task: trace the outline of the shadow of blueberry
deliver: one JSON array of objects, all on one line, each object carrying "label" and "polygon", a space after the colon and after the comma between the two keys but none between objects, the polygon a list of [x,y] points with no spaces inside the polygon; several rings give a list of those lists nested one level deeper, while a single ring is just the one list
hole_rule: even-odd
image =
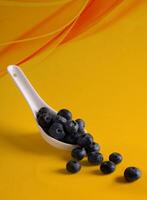
[{"label": "shadow of blueberry", "polygon": [[69,175],[69,173],[65,170],[67,169],[62,168],[64,169],[57,169],[56,172],[60,174]]},{"label": "shadow of blueberry", "polygon": [[59,169],[55,170],[55,173],[66,175],[75,175],[77,173],[71,173],[66,170],[66,168],[61,168],[63,169]]},{"label": "shadow of blueberry", "polygon": [[124,177],[122,176],[118,176],[120,177],[116,177],[115,180],[117,183],[126,184],[127,183]]},{"label": "shadow of blueberry", "polygon": [[105,174],[104,174],[98,169],[91,171],[91,174],[101,176],[105,176]]},{"label": "shadow of blueberry", "polygon": [[88,167],[92,166],[94,165],[92,165],[87,161],[89,160],[83,160],[82,162],[81,160],[81,165],[84,166]]}]

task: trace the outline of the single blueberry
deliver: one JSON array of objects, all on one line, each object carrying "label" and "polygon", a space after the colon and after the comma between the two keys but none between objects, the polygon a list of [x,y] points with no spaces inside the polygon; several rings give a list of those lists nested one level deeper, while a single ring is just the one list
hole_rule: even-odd
[{"label": "single blueberry", "polygon": [[76,119],[75,121],[77,122],[79,127],[78,130],[80,132],[84,133],[85,132],[84,127],[85,129],[85,122],[81,119]]},{"label": "single blueberry", "polygon": [[88,154],[88,159],[89,163],[97,165],[101,164],[103,161],[103,155],[101,153],[94,151],[96,152],[92,152]]},{"label": "single blueberry", "polygon": [[84,120],[80,119],[79,119],[74,120],[78,123],[79,127],[85,128],[85,124]]},{"label": "single blueberry", "polygon": [[55,120],[55,122],[61,123],[64,127],[65,123],[66,125],[67,119],[59,115],[56,115]]},{"label": "single blueberry", "polygon": [[141,176],[141,172],[140,169],[139,169],[135,167],[129,167],[127,168],[126,168],[124,172],[124,176],[126,180],[126,181],[131,182],[138,180]]},{"label": "single blueberry", "polygon": [[39,117],[39,116],[50,112],[48,108],[47,107],[44,107],[40,108],[40,109],[37,113],[37,117]]},{"label": "single blueberry", "polygon": [[93,139],[92,135],[88,134],[82,134],[78,139],[77,144],[78,142],[78,146],[79,145],[86,148],[93,143]]},{"label": "single blueberry", "polygon": [[115,152],[109,155],[109,160],[115,163],[116,164],[120,163],[122,160],[122,155],[119,153]]},{"label": "single blueberry", "polygon": [[49,127],[52,121],[52,114],[51,116],[50,112],[48,112],[46,113],[38,114],[37,117],[37,121],[40,126],[46,131]]},{"label": "single blueberry", "polygon": [[58,115],[59,115],[67,119],[67,120],[71,120],[72,118],[72,114],[69,110],[65,109],[60,110],[57,114]]},{"label": "single blueberry", "polygon": [[101,163],[100,168],[101,172],[105,174],[109,174],[115,171],[116,166],[115,165],[112,161],[105,161]]},{"label": "single blueberry", "polygon": [[62,124],[56,122],[52,124],[49,129],[49,135],[54,138],[58,140],[62,140],[65,136],[65,134]]},{"label": "single blueberry", "polygon": [[96,151],[100,151],[100,145],[94,142],[88,146],[87,147],[86,149],[87,153],[93,152]]},{"label": "single blueberry", "polygon": [[71,153],[72,157],[77,160],[81,160],[86,156],[86,152],[84,148],[78,147],[74,149],[73,149]]},{"label": "single blueberry", "polygon": [[79,162],[74,160],[70,160],[66,165],[66,168],[68,172],[73,173],[77,173],[79,170],[80,172],[81,166]]},{"label": "single blueberry", "polygon": [[65,130],[68,131],[66,132],[70,134],[77,133],[78,129],[78,123],[76,121],[72,120],[68,120],[65,124]]}]

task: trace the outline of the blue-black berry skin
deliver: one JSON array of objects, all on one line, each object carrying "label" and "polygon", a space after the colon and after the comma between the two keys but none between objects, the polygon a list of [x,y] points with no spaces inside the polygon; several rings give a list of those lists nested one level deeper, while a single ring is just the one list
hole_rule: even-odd
[{"label": "blue-black berry skin", "polygon": [[74,149],[73,149],[71,153],[72,157],[77,160],[81,160],[86,156],[86,152],[84,148],[78,147]]},{"label": "blue-black berry skin", "polygon": [[115,171],[116,166],[115,165],[112,161],[105,161],[101,163],[100,168],[101,172],[104,174],[109,174]]},{"label": "blue-black berry skin", "polygon": [[60,110],[57,114],[58,115],[59,115],[67,119],[67,120],[71,120],[72,118],[72,114],[69,110],[65,109]]},{"label": "blue-black berry skin", "polygon": [[73,133],[71,134],[67,133],[64,139],[64,143],[65,142],[69,144],[77,144],[77,142],[79,138],[81,135],[78,131],[77,133]]},{"label": "blue-black berry skin", "polygon": [[93,143],[93,137],[89,134],[83,134],[79,137],[77,142],[79,146],[87,148],[87,147]]},{"label": "blue-black berry skin", "polygon": [[85,132],[84,128],[85,130],[85,124],[84,120],[80,119],[76,119],[75,121],[77,122],[79,127],[78,130],[80,132],[84,133]]},{"label": "blue-black berry skin", "polygon": [[128,182],[132,182],[138,180],[141,176],[141,172],[138,168],[134,167],[129,167],[125,169],[124,174],[125,180]]},{"label": "blue-black berry skin", "polygon": [[88,154],[88,159],[89,163],[93,164],[94,165],[98,165],[102,163],[103,161],[103,155],[101,153],[94,151],[96,152],[92,152]]},{"label": "blue-black berry skin", "polygon": [[115,152],[109,155],[109,160],[115,163],[116,164],[120,163],[122,160],[122,155],[119,153]]},{"label": "blue-black berry skin", "polygon": [[79,127],[77,122],[73,120],[68,120],[65,125],[65,130],[68,132],[66,133],[73,134],[78,132],[78,127]]},{"label": "blue-black berry skin", "polygon": [[37,115],[37,121],[40,126],[45,130],[47,130],[49,127],[51,123],[52,119],[52,114],[51,116],[50,112],[38,112]]},{"label": "blue-black berry skin", "polygon": [[41,108],[40,108],[37,114],[37,116],[50,112],[48,108],[47,107],[43,107]]},{"label": "blue-black berry skin", "polygon": [[78,161],[74,160],[70,160],[66,165],[66,168],[68,172],[72,173],[76,173],[80,171],[81,167],[80,163]]},{"label": "blue-black berry skin", "polygon": [[86,149],[87,153],[88,154],[92,152],[97,151],[97,152],[100,151],[100,145],[94,142],[88,146],[87,147]]},{"label": "blue-black berry skin", "polygon": [[77,140],[76,135],[72,134],[66,134],[65,139],[64,137],[64,142],[68,144],[72,144],[76,145],[77,144]]},{"label": "blue-black berry skin", "polygon": [[59,115],[56,115],[55,120],[56,121],[54,122],[61,123],[64,127],[67,121],[67,119]]},{"label": "blue-black berry skin", "polygon": [[54,138],[58,140],[63,140],[63,139],[65,136],[65,134],[62,124],[56,122],[52,124],[49,129],[49,135]]}]

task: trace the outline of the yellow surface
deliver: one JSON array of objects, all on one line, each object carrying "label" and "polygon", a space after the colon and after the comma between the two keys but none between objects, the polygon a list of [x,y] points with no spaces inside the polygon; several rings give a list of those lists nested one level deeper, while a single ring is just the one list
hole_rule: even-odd
[{"label": "yellow surface", "polygon": [[[67,152],[54,149],[44,142],[39,133],[31,113],[25,101],[17,89],[8,75],[5,76],[0,79],[0,100],[1,104],[0,125],[0,196],[1,200],[22,200],[59,199],[64,200],[68,199],[72,200],[77,199],[94,199],[145,200],[147,196],[147,147],[146,143],[147,139],[147,39],[147,4],[143,4],[122,18],[106,30],[82,40],[77,40],[59,48],[51,55],[41,62],[27,63],[22,68],[42,97],[52,106],[58,110],[64,107],[71,109],[75,117],[79,117],[84,118],[87,123],[87,128],[94,136],[96,141],[101,144],[102,152],[107,160],[109,154],[113,151],[117,151],[123,154],[124,159],[122,164],[118,165],[115,173],[107,176],[100,175],[97,166],[86,166],[86,161],[84,162],[81,172],[75,175],[67,175],[65,171],[65,165],[70,156]],[[127,184],[122,181],[121,177],[125,168],[130,165],[139,166],[142,171],[142,179],[131,184]]]}]

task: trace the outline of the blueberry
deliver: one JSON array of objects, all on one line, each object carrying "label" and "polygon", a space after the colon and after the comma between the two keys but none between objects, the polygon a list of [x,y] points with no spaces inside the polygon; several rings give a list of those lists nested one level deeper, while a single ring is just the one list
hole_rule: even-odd
[{"label": "blueberry", "polygon": [[109,160],[115,163],[116,164],[120,163],[122,160],[122,155],[116,152],[115,152],[111,154],[110,153]]},{"label": "blueberry", "polygon": [[50,112],[46,112],[48,113],[38,113],[37,116],[37,121],[40,126],[46,131],[49,127],[52,120],[52,114],[51,116]]},{"label": "blueberry", "polygon": [[82,134],[86,134],[85,129],[82,129],[78,128],[78,130],[79,134],[84,135]]},{"label": "blueberry", "polygon": [[112,161],[105,161],[101,163],[100,168],[101,172],[105,174],[109,174],[115,171],[116,166],[115,165]]},{"label": "blueberry", "polygon": [[78,130],[80,132],[86,132],[84,130],[85,126],[85,122],[81,119],[76,119],[75,121],[77,122],[79,127]]},{"label": "blueberry", "polygon": [[92,164],[93,164],[97,165],[102,163],[103,159],[103,155],[101,153],[94,151],[96,152],[92,152],[88,154],[88,161]]},{"label": "blueberry", "polygon": [[71,144],[77,144],[77,142],[80,136],[80,133],[79,132],[70,134],[66,132],[66,135],[64,139],[64,142]]},{"label": "blueberry", "polygon": [[70,160],[66,165],[66,168],[68,172],[73,173],[77,173],[79,170],[80,172],[81,166],[79,162],[74,160]]},{"label": "blueberry", "polygon": [[65,125],[65,130],[70,134],[77,133],[78,129],[78,123],[77,122],[72,120],[68,120]]},{"label": "blueberry", "polygon": [[93,143],[93,139],[92,135],[88,134],[82,134],[78,139],[77,143],[81,146],[86,148],[87,147]]},{"label": "blueberry", "polygon": [[124,176],[126,180],[126,181],[131,182],[138,180],[141,176],[141,172],[138,168],[134,167],[130,167],[126,168],[124,172]]},{"label": "blueberry", "polygon": [[47,107],[44,107],[40,108],[40,109],[37,114],[37,117],[43,114],[49,113],[50,112],[48,108]]},{"label": "blueberry", "polygon": [[59,115],[67,119],[67,120],[71,120],[72,118],[72,114],[69,110],[65,109],[60,110],[57,114],[58,115]]},{"label": "blueberry", "polygon": [[86,149],[87,153],[93,152],[96,151],[100,151],[100,145],[94,142],[93,143],[89,145]]},{"label": "blueberry", "polygon": [[81,160],[86,156],[86,152],[84,148],[78,147],[74,149],[73,149],[71,153],[72,157],[77,160]]},{"label": "blueberry", "polygon": [[65,139],[64,137],[64,142],[65,142],[69,144],[77,144],[77,139],[75,135],[66,134]]},{"label": "blueberry", "polygon": [[80,119],[79,119],[74,120],[78,123],[79,127],[85,128],[85,124],[84,120]]},{"label": "blueberry", "polygon": [[54,138],[58,140],[62,140],[65,136],[65,134],[62,124],[56,122],[52,124],[49,129],[49,135]]},{"label": "blueberry", "polygon": [[55,122],[61,123],[64,127],[65,123],[66,125],[67,119],[59,115],[56,115],[55,120]]}]

